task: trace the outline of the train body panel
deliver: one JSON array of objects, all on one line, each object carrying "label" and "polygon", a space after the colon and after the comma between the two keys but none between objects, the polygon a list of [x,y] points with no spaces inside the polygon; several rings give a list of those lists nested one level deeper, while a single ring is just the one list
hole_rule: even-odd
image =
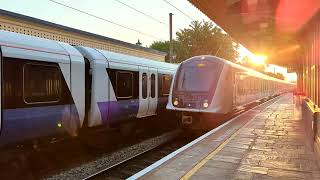
[{"label": "train body panel", "polygon": [[[178,66],[170,64],[132,56],[85,47],[74,47],[65,43],[24,35],[4,31],[0,31],[1,79],[1,113],[0,146],[19,143],[49,137],[55,137],[67,134],[77,137],[81,128],[89,129],[93,127],[103,126],[107,128],[115,124],[125,121],[131,121],[136,118],[154,115],[159,111],[163,111],[168,99],[172,76]],[[142,79],[139,75],[141,67],[146,68],[149,76],[147,80],[147,98],[144,98]],[[145,115],[138,115],[141,107],[141,98],[148,99],[148,103],[144,105],[147,109]]]},{"label": "train body panel", "polygon": [[[2,55],[2,69],[3,75],[1,83],[2,95],[2,123],[0,139],[0,144],[13,143],[30,139],[37,137],[44,137],[57,134],[68,133],[73,136],[76,136],[80,127],[83,118],[77,106],[81,105],[81,99],[85,97],[76,96],[74,98],[71,90],[72,86],[71,79],[72,59],[78,58],[81,62],[81,57],[79,53],[72,52],[72,47],[66,44],[62,45],[56,42],[52,41],[4,31],[0,31],[0,40]],[[81,91],[81,87],[78,87],[78,91]]]},{"label": "train body panel", "polygon": [[233,107],[233,96],[231,96],[233,87],[232,83],[228,83],[226,82],[232,81],[232,77],[229,72],[232,72],[232,67],[231,69],[229,65],[224,65],[223,69],[222,69],[220,77],[217,84],[217,87],[213,96],[212,100],[208,107],[209,108],[203,109],[203,112],[208,113],[214,112],[218,113],[225,114],[231,111]]},{"label": "train body panel", "polygon": [[84,81],[87,81],[89,89],[86,90],[86,96],[91,96],[87,100],[89,104],[87,117],[88,115],[87,124],[88,127],[93,127],[108,123],[107,122],[108,113],[109,107],[109,101],[115,101],[114,95],[110,97],[109,84],[110,84],[108,75],[106,72],[106,70],[109,66],[107,59],[99,52],[95,49],[84,47],[76,47],[89,62],[88,67],[89,68],[88,73],[91,75]]},{"label": "train body panel", "polygon": [[[72,119],[76,119],[76,114],[78,114],[80,122],[79,127],[81,127],[83,123],[85,115],[85,83],[83,80],[85,77],[85,64],[84,59],[80,52],[76,49],[68,44],[60,42],[59,41],[60,46],[61,46],[68,52],[70,59],[70,82],[72,82],[69,86],[75,105],[76,106],[71,108],[71,114],[73,115],[70,120],[73,121]],[[67,71],[62,71],[65,72],[69,72]]]},{"label": "train body panel", "polygon": [[[90,110],[89,123],[89,127],[104,125],[110,125],[120,123],[125,120],[127,121],[138,117],[139,118],[154,115],[156,114],[158,103],[158,69],[166,74],[172,75],[174,73],[176,66],[166,63],[158,62],[147,59],[101,50],[83,47],[77,47],[84,57],[90,60],[92,76],[92,98]],[[165,102],[162,106],[163,108],[166,103]],[[145,78],[146,82],[142,79]]]}]

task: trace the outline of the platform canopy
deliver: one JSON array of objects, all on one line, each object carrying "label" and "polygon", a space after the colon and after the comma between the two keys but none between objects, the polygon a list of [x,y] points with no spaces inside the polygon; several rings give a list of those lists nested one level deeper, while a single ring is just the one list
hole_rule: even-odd
[{"label": "platform canopy", "polygon": [[320,1],[318,0],[236,0],[188,0],[192,4],[205,14],[228,33],[237,41],[254,53],[265,54],[269,57],[269,63],[279,64],[280,65],[293,64],[297,61],[301,48],[301,42],[299,39],[306,25],[319,13]]}]

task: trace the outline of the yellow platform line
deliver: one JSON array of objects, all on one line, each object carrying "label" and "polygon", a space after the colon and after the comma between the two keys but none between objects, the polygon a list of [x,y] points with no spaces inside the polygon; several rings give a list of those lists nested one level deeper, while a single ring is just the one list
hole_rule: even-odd
[{"label": "yellow platform line", "polygon": [[[189,171],[182,177],[181,176],[180,180],[187,180],[193,175],[204,165],[210,160],[226,146],[233,138],[239,134],[241,130],[247,127],[249,123],[251,123],[256,117],[259,113],[256,115],[249,121],[243,126],[240,128],[225,141],[212,152],[207,156],[204,158]],[[271,106],[272,105],[278,102],[278,101],[283,98],[280,98],[274,102],[266,107],[264,110]]]}]

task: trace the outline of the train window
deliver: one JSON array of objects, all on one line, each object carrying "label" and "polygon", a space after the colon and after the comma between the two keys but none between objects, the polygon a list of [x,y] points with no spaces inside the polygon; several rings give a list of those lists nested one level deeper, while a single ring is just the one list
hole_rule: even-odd
[{"label": "train window", "polygon": [[116,92],[117,98],[132,98],[133,96],[133,73],[129,72],[118,71],[116,74]]},{"label": "train window", "polygon": [[134,87],[133,92],[133,97],[134,99],[138,99],[139,97],[139,72],[131,72],[134,74],[134,78],[133,89]]},{"label": "train window", "polygon": [[172,76],[168,75],[163,75],[162,78],[162,83],[161,94],[164,96],[168,96],[170,91],[171,84],[172,78]]},{"label": "train window", "polygon": [[245,75],[241,73],[236,73],[235,76],[236,79],[237,93],[240,97],[241,96],[245,95],[246,91],[246,84],[245,84],[247,80],[247,79],[246,75]]},{"label": "train window", "polygon": [[155,74],[151,74],[151,98],[154,98],[155,96]]},{"label": "train window", "polygon": [[15,59],[11,58],[4,58],[3,65],[2,87],[3,99],[3,105],[4,109],[11,108],[16,108],[25,103],[22,100],[22,86],[23,82],[22,75],[22,66],[21,66],[17,63]]},{"label": "train window", "polygon": [[25,64],[23,68],[23,95],[25,103],[43,103],[58,102],[61,97],[61,77],[59,68],[57,66],[53,66],[36,64]]},{"label": "train window", "polygon": [[183,63],[180,67],[177,73],[177,79],[175,87],[176,91],[185,92],[208,92],[214,93],[215,90],[223,67],[223,64],[219,62],[213,61],[205,61],[205,63],[199,63],[191,61],[187,63]]},{"label": "train window", "polygon": [[142,95],[143,99],[146,99],[147,97],[147,75],[148,74],[144,73],[142,75]]},{"label": "train window", "polygon": [[162,74],[158,74],[158,90],[159,96],[160,96],[164,95],[162,93],[162,85],[163,87],[162,83],[163,84],[162,80],[164,75]]}]

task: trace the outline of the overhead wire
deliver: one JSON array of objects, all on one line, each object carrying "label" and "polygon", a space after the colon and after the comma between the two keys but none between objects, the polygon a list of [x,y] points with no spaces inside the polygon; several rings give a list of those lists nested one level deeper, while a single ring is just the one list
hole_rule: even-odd
[{"label": "overhead wire", "polygon": [[169,5],[176,9],[177,10],[184,15],[190,19],[190,20],[195,21],[195,19],[194,19],[190,16],[185,13],[181,10],[172,4],[168,1],[166,0],[162,0],[165,2]]},{"label": "overhead wire", "polygon": [[155,21],[161,24],[167,24],[163,22],[164,21],[159,20],[151,15],[150,15],[139,10],[135,8],[134,7],[127,4],[119,0],[113,0],[115,1],[131,9],[132,9],[137,12]]},{"label": "overhead wire", "polygon": [[126,26],[115,22],[101,17],[95,15],[84,11],[73,7],[62,3],[54,0],[47,0],[49,1],[59,5],[73,10],[87,15],[101,20],[109,23],[123,28],[140,34],[143,35],[159,40],[161,40],[161,39],[157,37],[143,32]]}]

